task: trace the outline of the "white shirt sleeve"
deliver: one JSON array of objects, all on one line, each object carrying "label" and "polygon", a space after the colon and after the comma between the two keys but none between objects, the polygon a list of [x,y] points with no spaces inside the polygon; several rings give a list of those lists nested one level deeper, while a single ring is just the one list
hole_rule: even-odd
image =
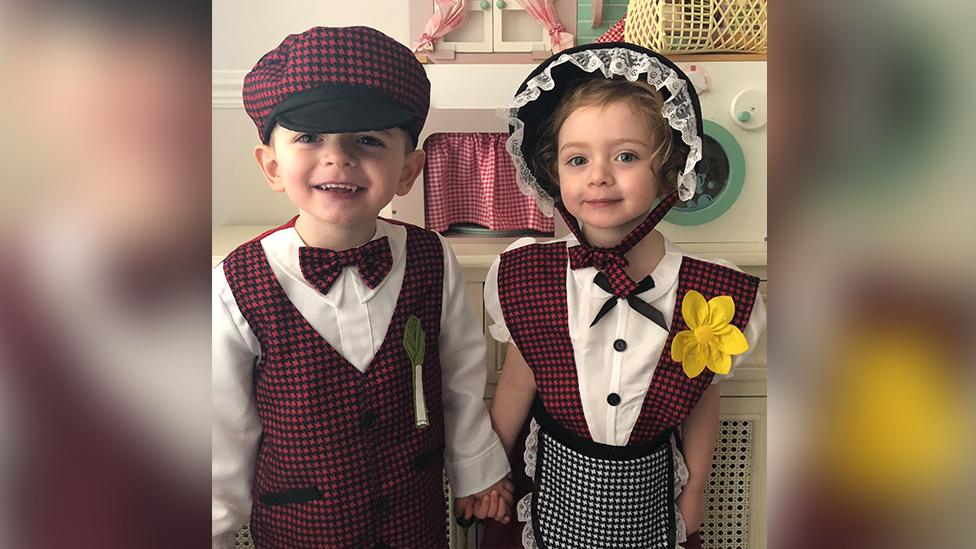
[{"label": "white shirt sleeve", "polygon": [[[741,354],[733,356],[730,370],[728,374],[718,374],[714,375],[712,383],[716,383],[733,377],[736,368],[746,360],[755,350],[766,327],[767,321],[766,310],[762,296],[757,287],[755,301],[749,319],[743,333],[749,345],[748,350]],[[726,261],[718,260],[717,263],[741,272],[742,270],[735,265]]]},{"label": "white shirt sleeve", "polygon": [[[488,326],[489,332],[494,339],[502,343],[512,342],[511,335],[504,321],[498,293],[498,272],[500,257],[497,257],[493,262],[487,274],[484,289],[484,306],[492,323]],[[535,238],[526,237],[514,242],[506,248],[505,252],[537,242]]]},{"label": "white shirt sleeve", "polygon": [[482,329],[467,299],[466,284],[461,267],[448,244],[441,238],[445,261],[441,328],[439,342],[446,444],[445,455],[445,466],[455,497],[462,497],[482,491],[501,479],[511,470],[505,451],[492,427],[484,399],[487,370],[487,351]]},{"label": "white shirt sleeve", "polygon": [[251,510],[251,489],[261,429],[253,398],[252,372],[259,353],[259,345],[237,306],[225,277],[222,263],[213,271],[212,306],[212,544],[214,548],[234,548],[235,532],[248,520]]}]

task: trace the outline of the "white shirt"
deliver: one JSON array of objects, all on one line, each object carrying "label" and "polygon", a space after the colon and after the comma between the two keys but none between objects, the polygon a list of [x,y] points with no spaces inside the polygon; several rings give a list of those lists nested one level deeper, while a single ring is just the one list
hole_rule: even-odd
[{"label": "white shirt", "polygon": [[[619,446],[626,445],[638,417],[653,375],[668,335],[664,329],[635,311],[625,302],[620,302],[594,326],[589,326],[610,295],[593,282],[599,270],[593,267],[572,270],[567,260],[566,284],[569,331],[573,347],[583,411],[592,440],[600,443]],[[655,286],[637,296],[663,313],[670,330],[676,297],[681,259],[686,254],[665,237],[665,256],[651,274]],[[499,260],[495,260],[489,271],[485,285],[485,308],[494,322],[488,330],[499,342],[511,342],[512,338],[505,324],[498,296],[497,280]],[[759,293],[744,333],[752,351],[765,326],[767,314]],[[626,353],[613,351],[612,342],[622,338],[628,345]],[[524,238],[513,243],[506,251],[534,243],[536,239]],[[621,400],[617,406],[608,405],[607,396],[611,393],[619,394]],[[559,238],[569,247],[579,244],[574,235]],[[748,352],[733,357],[733,369],[747,356]],[[739,270],[734,265],[720,260],[713,262]],[[716,375],[713,383],[732,374]]]},{"label": "white shirt", "polygon": [[[244,524],[251,511],[250,491],[261,428],[253,400],[252,370],[260,351],[258,341],[244,319],[227,282],[222,263],[213,270],[213,385],[212,532],[215,546],[233,547],[233,532]],[[464,274],[449,246],[441,239],[444,252],[444,276],[441,327],[439,341],[446,443],[445,468],[456,497],[477,493],[498,481],[510,471],[506,453],[492,427],[483,399],[486,380],[486,346],[481,326],[466,298]],[[289,299],[320,335],[358,370],[365,371],[383,341],[397,301],[405,273],[406,228],[379,220],[374,238],[388,237],[394,261],[390,273],[372,290],[361,280],[355,267],[346,267],[324,296],[302,276],[298,249],[305,245],[294,228],[281,229],[260,240],[273,271]]]}]

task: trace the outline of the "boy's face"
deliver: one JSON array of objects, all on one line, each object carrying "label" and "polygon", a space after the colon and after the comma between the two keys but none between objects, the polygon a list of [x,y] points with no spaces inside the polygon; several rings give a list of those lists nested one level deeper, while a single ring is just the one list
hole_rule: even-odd
[{"label": "boy's face", "polygon": [[567,117],[558,134],[557,164],[560,194],[566,209],[585,226],[624,235],[641,222],[652,207],[659,188],[657,176],[652,168],[652,155],[658,144],[651,141],[651,132],[643,120],[628,103],[617,101],[604,106],[586,106],[578,108]]},{"label": "boy's face", "polygon": [[271,145],[259,145],[255,150],[256,158],[273,190],[286,193],[299,210],[323,227],[347,228],[373,223],[381,210],[397,195],[402,196],[408,192],[423,166],[424,152],[410,149],[409,136],[401,129],[331,134],[297,132],[278,126],[273,131]]}]

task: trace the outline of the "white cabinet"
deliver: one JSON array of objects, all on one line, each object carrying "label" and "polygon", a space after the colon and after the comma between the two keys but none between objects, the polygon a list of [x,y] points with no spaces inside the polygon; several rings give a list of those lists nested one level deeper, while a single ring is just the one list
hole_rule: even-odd
[{"label": "white cabinet", "polygon": [[474,0],[466,4],[467,12],[460,27],[442,38],[437,47],[452,48],[457,53],[526,52],[545,50],[547,43],[546,33],[541,23],[537,21],[515,0]]},{"label": "white cabinet", "polygon": [[493,12],[494,52],[527,52],[547,49],[545,28],[515,0],[497,0]]},{"label": "white cabinet", "polygon": [[[493,29],[494,25],[492,4],[486,0],[475,0],[466,3],[466,12],[461,26],[443,37],[439,42],[438,47],[452,48],[457,52],[493,52]],[[435,13],[438,8],[435,3]]]}]

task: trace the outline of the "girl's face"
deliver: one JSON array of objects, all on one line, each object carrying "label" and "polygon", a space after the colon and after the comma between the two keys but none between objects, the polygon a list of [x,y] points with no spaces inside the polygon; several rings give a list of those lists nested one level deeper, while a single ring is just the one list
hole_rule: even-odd
[{"label": "girl's face", "polygon": [[566,208],[582,225],[588,237],[599,236],[598,240],[619,241],[645,218],[652,207],[659,190],[658,177],[652,167],[652,154],[657,148],[657,142],[651,142],[651,133],[643,119],[627,102],[618,101],[602,106],[582,106],[568,116],[559,132],[557,142],[557,163],[560,194]]}]

